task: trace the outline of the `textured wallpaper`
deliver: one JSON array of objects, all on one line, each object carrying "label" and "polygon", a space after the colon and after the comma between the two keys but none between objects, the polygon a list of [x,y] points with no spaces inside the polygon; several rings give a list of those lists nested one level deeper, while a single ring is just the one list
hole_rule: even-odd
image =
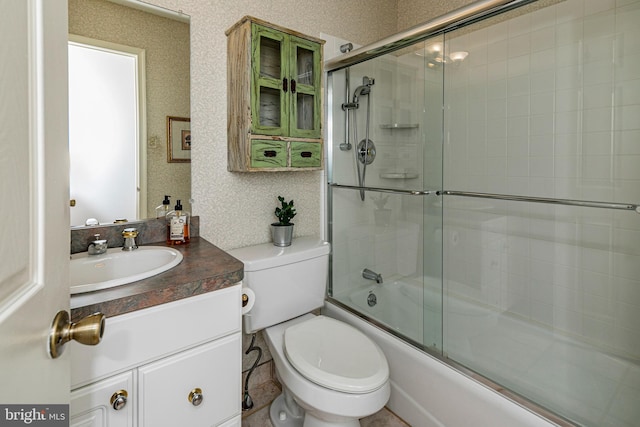
[{"label": "textured wallpaper", "polygon": [[171,195],[172,209],[177,199],[181,199],[186,210],[190,210],[189,200],[191,196],[191,169],[189,163],[167,163],[167,152],[166,116],[190,117],[190,64],[189,25],[142,11],[125,7],[103,0],[69,0],[69,33],[145,49],[146,61],[147,135],[147,218],[155,215],[154,209],[162,202],[164,194]]},{"label": "textured wallpaper", "polygon": [[420,24],[427,21],[432,18],[442,15],[453,10],[472,3],[476,0],[397,0],[398,8],[398,18],[397,25],[398,31],[406,29]]}]

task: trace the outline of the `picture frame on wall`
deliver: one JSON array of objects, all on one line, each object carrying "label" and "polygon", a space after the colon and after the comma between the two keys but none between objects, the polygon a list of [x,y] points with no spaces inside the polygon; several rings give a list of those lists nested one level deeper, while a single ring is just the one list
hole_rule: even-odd
[{"label": "picture frame on wall", "polygon": [[167,150],[168,156],[167,158],[169,163],[182,163],[191,161],[191,141],[190,118],[167,116]]}]

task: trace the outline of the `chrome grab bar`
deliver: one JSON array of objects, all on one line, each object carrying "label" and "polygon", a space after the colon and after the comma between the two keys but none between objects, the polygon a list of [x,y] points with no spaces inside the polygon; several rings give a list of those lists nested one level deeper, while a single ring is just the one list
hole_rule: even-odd
[{"label": "chrome grab bar", "polygon": [[628,203],[601,202],[595,201],[583,201],[579,200],[563,199],[536,197],[509,195],[501,194],[483,193],[459,191],[438,191],[437,195],[444,195],[468,197],[491,199],[540,203],[574,206],[600,208],[623,210],[632,210],[640,214],[640,205]]},{"label": "chrome grab bar", "polygon": [[423,195],[438,194],[438,190],[411,190],[391,189],[387,188],[367,187],[355,186],[330,183],[329,187],[340,188],[357,190],[366,191],[372,191],[377,192],[397,194],[419,196]]},{"label": "chrome grab bar", "polygon": [[529,202],[583,207],[587,207],[634,211],[640,215],[640,205],[631,203],[602,202],[596,201],[584,201],[580,200],[522,196],[503,194],[442,190],[408,190],[355,186],[330,183],[329,187],[387,193],[416,196],[429,195],[433,194],[441,196],[443,195],[491,199],[500,200]]}]

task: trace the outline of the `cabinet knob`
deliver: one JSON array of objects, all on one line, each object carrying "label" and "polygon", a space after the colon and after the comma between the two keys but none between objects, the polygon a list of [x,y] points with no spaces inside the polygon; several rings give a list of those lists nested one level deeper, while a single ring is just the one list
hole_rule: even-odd
[{"label": "cabinet knob", "polygon": [[202,403],[203,399],[203,394],[201,389],[199,388],[194,388],[189,394],[188,399],[192,404],[194,406],[198,406]]},{"label": "cabinet knob", "polygon": [[120,410],[124,408],[127,402],[128,395],[127,391],[123,390],[120,390],[116,392],[111,396],[110,403],[114,410]]}]

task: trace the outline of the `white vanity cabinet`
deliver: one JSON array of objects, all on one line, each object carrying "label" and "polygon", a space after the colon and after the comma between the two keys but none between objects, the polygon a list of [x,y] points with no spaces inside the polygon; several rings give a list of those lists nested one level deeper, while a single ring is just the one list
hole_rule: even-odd
[{"label": "white vanity cabinet", "polygon": [[[241,403],[241,285],[231,287],[106,319],[105,333],[102,342],[94,347],[71,345],[71,378],[72,388],[70,414],[70,425],[76,427],[103,427],[228,426],[240,425]],[[126,403],[116,400],[123,390],[127,394]]]}]

